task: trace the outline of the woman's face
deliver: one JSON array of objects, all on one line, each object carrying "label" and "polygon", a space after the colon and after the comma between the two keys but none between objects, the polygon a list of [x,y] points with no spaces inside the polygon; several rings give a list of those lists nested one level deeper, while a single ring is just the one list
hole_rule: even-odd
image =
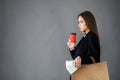
[{"label": "woman's face", "polygon": [[78,25],[80,29],[80,31],[87,32],[85,31],[89,29],[88,28],[83,18],[81,17],[83,16],[79,16],[78,19]]}]

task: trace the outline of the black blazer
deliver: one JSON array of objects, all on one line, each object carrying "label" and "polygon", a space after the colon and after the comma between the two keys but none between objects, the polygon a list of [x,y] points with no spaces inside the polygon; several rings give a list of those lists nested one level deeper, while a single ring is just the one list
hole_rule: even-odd
[{"label": "black blazer", "polygon": [[84,37],[83,36],[75,48],[75,50],[71,51],[70,52],[73,59],[74,59],[78,56],[80,56],[82,61],[82,64],[88,64],[93,63],[93,59],[92,61],[91,56],[94,58],[95,62],[100,62],[100,46],[99,41],[97,35],[93,32],[92,31],[88,32]]}]

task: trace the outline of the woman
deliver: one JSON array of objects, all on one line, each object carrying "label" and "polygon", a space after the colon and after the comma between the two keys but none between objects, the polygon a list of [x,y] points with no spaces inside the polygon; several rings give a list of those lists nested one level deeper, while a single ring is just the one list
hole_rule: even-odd
[{"label": "woman", "polygon": [[71,55],[74,61],[75,67],[79,68],[81,65],[82,64],[88,64],[98,62],[100,62],[100,47],[99,38],[99,34],[97,28],[96,22],[94,17],[92,13],[90,11],[86,11],[81,13],[80,13],[77,18],[78,20],[78,24],[80,31],[84,32],[85,34],[81,39],[77,45],[76,47],[75,44],[76,43],[74,43],[69,40],[68,40],[67,44],[70,50]]}]

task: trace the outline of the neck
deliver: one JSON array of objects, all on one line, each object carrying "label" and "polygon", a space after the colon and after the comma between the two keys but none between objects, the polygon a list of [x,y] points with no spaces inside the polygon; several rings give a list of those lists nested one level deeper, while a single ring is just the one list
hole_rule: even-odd
[{"label": "neck", "polygon": [[88,29],[87,28],[84,32],[85,32],[86,35],[87,33],[91,31]]}]

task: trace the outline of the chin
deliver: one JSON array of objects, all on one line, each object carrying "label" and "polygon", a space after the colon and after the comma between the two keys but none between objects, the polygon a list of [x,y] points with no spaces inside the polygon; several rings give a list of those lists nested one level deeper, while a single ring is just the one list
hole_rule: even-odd
[{"label": "chin", "polygon": [[80,31],[84,32],[83,31],[85,30],[80,29]]}]

